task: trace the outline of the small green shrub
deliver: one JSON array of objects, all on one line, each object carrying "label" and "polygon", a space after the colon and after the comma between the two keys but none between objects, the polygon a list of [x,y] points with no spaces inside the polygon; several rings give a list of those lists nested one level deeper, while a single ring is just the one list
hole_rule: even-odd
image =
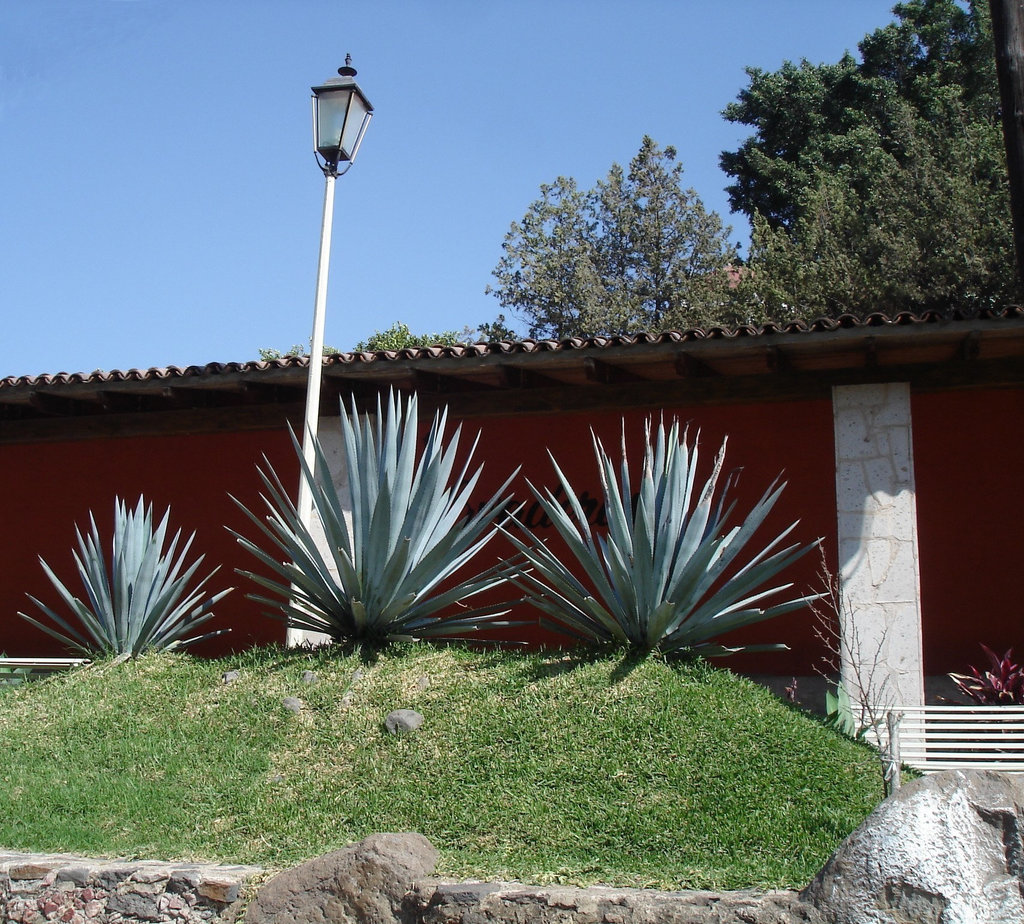
[{"label": "small green shrub", "polygon": [[161,651],[182,648],[229,631],[224,629],[186,637],[213,617],[212,607],[231,591],[231,587],[203,600],[203,587],[217,569],[189,590],[188,586],[202,562],[202,555],[189,566],[184,562],[196,533],[191,534],[179,551],[180,529],[165,547],[170,508],[154,528],[152,508],[141,496],[133,512],[119,498],[115,498],[115,520],[109,565],[104,555],[95,519],[90,512],[91,531],[85,537],[76,525],[77,546],[75,561],[86,592],[86,602],[74,595],[41,557],[43,569],[83,631],[79,631],[54,610],[28,593],[29,597],[59,629],[21,612],[20,616],[75,651],[87,656],[137,656],[147,651]]},{"label": "small green shrub", "polygon": [[723,633],[803,607],[820,595],[798,596],[764,607],[762,601],[790,590],[792,583],[771,584],[780,573],[819,543],[780,545],[795,527],[794,523],[743,562],[738,558],[774,506],[784,486],[776,481],[737,525],[728,524],[734,505],[727,502],[728,485],[715,497],[726,451],[724,441],[710,476],[698,491],[697,482],[698,445],[689,446],[676,420],[667,429],[663,420],[653,435],[648,421],[639,490],[635,498],[626,453],[624,428],[621,462],[614,462],[595,435],[594,441],[608,526],[607,535],[594,533],[571,485],[555,461],[555,470],[570,507],[567,512],[552,491],[529,486],[568,547],[570,562],[564,562],[520,522],[521,536],[508,534],[533,570],[508,569],[507,574],[549,618],[546,624],[588,643],[618,643],[639,652],[697,652],[705,656],[785,648],[779,645],[728,648],[708,640]]}]

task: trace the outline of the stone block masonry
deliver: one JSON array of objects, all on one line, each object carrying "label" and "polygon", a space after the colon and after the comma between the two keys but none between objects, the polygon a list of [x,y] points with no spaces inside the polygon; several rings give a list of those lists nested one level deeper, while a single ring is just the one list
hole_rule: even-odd
[{"label": "stone block masonry", "polygon": [[[924,695],[915,484],[913,463],[910,388],[905,382],[873,385],[844,386],[833,388],[838,536],[842,614],[842,671],[844,683],[854,700],[884,698],[873,706],[923,704]],[[875,668],[882,670],[870,684],[861,683]],[[858,689],[869,684],[875,689]]]},{"label": "stone block masonry", "polygon": [[5,924],[44,924],[51,921],[66,924],[140,924],[144,922],[177,922],[181,924],[232,921],[238,916],[245,885],[263,870],[252,866],[217,866],[205,864],[93,859],[62,854],[34,854],[0,851],[0,920]]}]

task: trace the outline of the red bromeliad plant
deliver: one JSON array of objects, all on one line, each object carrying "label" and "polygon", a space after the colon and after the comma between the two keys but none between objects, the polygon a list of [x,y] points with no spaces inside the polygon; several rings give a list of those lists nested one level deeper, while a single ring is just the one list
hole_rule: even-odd
[{"label": "red bromeliad plant", "polygon": [[969,674],[950,673],[949,676],[963,693],[980,704],[985,705],[1024,705],[1024,667],[1014,661],[1011,647],[1001,658],[986,646],[980,645],[990,660],[991,669],[983,672],[971,665]]}]

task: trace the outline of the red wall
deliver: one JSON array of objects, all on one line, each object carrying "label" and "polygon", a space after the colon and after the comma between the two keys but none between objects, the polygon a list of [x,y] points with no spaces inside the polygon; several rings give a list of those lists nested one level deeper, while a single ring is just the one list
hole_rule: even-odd
[{"label": "red wall", "polygon": [[255,558],[241,550],[225,525],[253,536],[253,527],[228,497],[230,491],[254,511],[258,510],[259,481],[255,467],[265,452],[287,486],[297,482],[297,463],[286,430],[89,440],[0,446],[0,470],[4,475],[4,488],[0,493],[0,521],[4,528],[0,589],[0,651],[12,656],[59,656],[67,653],[59,643],[15,615],[19,610],[34,616],[42,615],[25,595],[27,591],[63,614],[63,605],[37,560],[40,554],[75,594],[83,593],[72,556],[76,525],[86,531],[90,510],[95,515],[102,539],[110,541],[115,494],[134,505],[140,493],[152,502],[156,516],[171,506],[170,531],[181,529],[185,537],[196,531],[189,561],[201,553],[206,556],[198,574],[208,574],[218,563],[221,567],[207,588],[236,587],[216,608],[217,618],[206,624],[211,628],[231,625],[232,632],[193,648],[196,653],[213,654],[285,638],[283,624],[259,616],[259,608],[244,597],[255,585],[233,572],[236,567],[257,570]]},{"label": "red wall", "polygon": [[914,458],[918,517],[925,673],[931,675],[965,671],[969,664],[982,665],[985,660],[979,641],[1001,653],[1012,646],[1024,657],[1024,625],[1020,573],[1024,539],[1024,494],[1017,482],[1024,456],[1024,390],[981,390],[912,395]]}]

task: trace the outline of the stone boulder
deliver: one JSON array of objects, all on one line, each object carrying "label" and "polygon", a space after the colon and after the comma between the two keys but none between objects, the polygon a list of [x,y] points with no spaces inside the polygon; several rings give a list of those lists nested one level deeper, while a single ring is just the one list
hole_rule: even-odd
[{"label": "stone boulder", "polygon": [[1024,922],[1024,784],[1016,778],[991,771],[953,770],[910,781],[880,806],[841,844],[801,897],[816,907],[830,924],[1004,924]]},{"label": "stone boulder", "polygon": [[361,842],[321,856],[279,874],[265,884],[247,910],[244,921],[249,924],[398,924],[404,921],[403,903],[414,882],[434,873],[438,853],[424,836],[413,833],[372,835]]}]

